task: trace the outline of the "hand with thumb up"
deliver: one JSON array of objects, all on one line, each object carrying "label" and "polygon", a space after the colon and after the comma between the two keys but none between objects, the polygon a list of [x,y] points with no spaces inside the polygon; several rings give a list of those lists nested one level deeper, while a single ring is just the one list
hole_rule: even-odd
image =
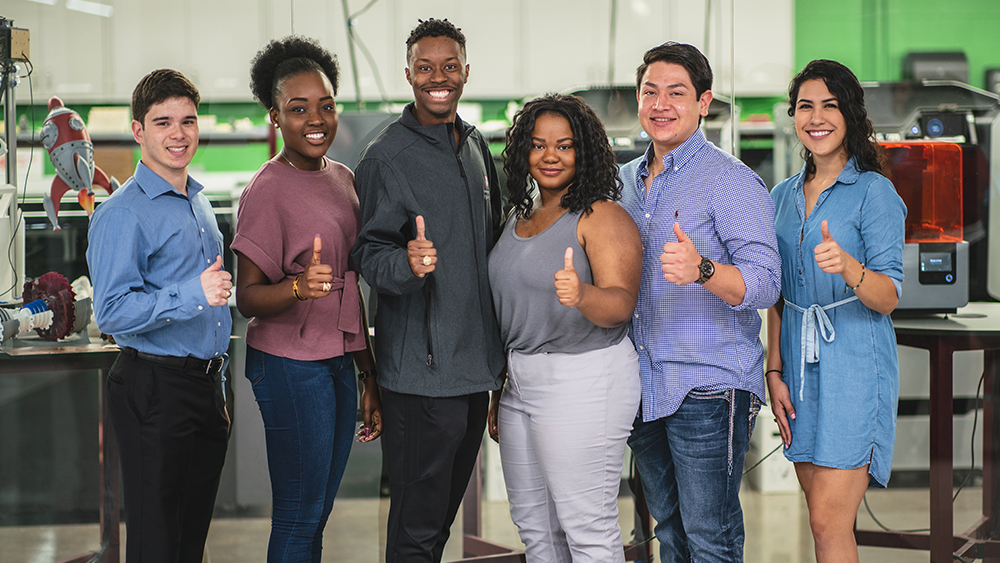
[{"label": "hand with thumb up", "polygon": [[825,219],[821,224],[822,242],[814,248],[814,253],[817,264],[824,272],[832,274],[841,274],[847,266],[848,260],[852,258],[841,249],[839,245],[829,233],[828,223]]},{"label": "hand with thumb up", "polygon": [[570,307],[576,307],[579,303],[581,299],[581,284],[573,265],[573,249],[569,247],[565,250],[564,261],[564,269],[560,270],[555,273],[555,282],[556,294],[561,304]]},{"label": "hand with thumb up", "polygon": [[230,273],[222,269],[223,262],[221,256],[217,256],[215,262],[200,274],[200,280],[204,294],[209,306],[216,307],[226,305],[231,294],[232,286],[232,277]]},{"label": "hand with thumb up", "polygon": [[699,266],[702,258],[697,251],[692,241],[681,228],[679,224],[675,222],[673,226],[674,233],[677,239],[677,243],[666,243],[660,258],[662,271],[666,281],[679,285],[687,285],[699,279],[700,275]]},{"label": "hand with thumb up", "polygon": [[432,241],[426,239],[426,227],[424,217],[419,214],[415,219],[416,235],[415,239],[408,241],[407,246],[407,256],[409,265],[414,275],[420,278],[422,278],[436,269],[437,259],[437,252]]},{"label": "hand with thumb up", "polygon": [[299,278],[298,287],[298,294],[305,299],[317,299],[325,297],[330,294],[333,278],[331,266],[322,263],[321,257],[322,247],[321,237],[318,233],[314,239],[313,252],[311,258],[304,271]]}]

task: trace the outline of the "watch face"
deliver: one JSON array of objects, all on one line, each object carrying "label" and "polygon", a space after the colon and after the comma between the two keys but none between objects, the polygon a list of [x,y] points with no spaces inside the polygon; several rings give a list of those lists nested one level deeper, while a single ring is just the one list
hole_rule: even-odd
[{"label": "watch face", "polygon": [[706,258],[702,258],[702,260],[699,266],[700,276],[698,280],[696,280],[698,284],[703,284],[711,278],[714,273],[714,263]]}]

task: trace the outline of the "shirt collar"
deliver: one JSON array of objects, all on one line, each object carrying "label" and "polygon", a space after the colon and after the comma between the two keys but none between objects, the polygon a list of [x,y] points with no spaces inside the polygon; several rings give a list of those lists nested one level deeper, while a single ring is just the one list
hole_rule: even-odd
[{"label": "shirt collar", "polygon": [[[861,172],[858,168],[855,157],[851,156],[847,162],[834,183],[834,185],[839,184],[853,184],[859,179]],[[806,164],[803,165],[796,184],[796,189],[800,191],[803,189],[806,172]]]},{"label": "shirt collar", "polygon": [[[663,163],[665,168],[675,168],[679,169],[685,166],[698,151],[708,143],[703,131],[700,126],[692,135],[672,151],[663,157]],[[648,176],[648,170],[649,164],[655,156],[655,151],[652,141],[648,146],[644,157],[640,163],[639,171],[642,176]]]},{"label": "shirt collar", "polygon": [[[181,195],[175,190],[171,184],[150,169],[140,160],[136,167],[134,177],[139,186],[142,190],[150,199],[154,199],[159,196],[172,192]],[[203,186],[188,175],[186,182],[187,197],[190,198],[203,190]]]}]

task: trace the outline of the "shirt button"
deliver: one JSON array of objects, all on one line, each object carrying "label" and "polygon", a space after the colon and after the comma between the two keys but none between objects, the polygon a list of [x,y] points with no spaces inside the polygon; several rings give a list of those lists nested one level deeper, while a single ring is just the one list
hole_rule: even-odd
[{"label": "shirt button", "polygon": [[218,326],[221,327],[221,322],[220,323],[219,321]]},{"label": "shirt button", "polygon": [[206,260],[207,263],[211,264],[212,262],[212,260]]},{"label": "shirt button", "polygon": [[651,215],[648,213],[646,214],[645,215],[646,218],[650,218]]},{"label": "shirt button", "polygon": [[199,305],[198,308],[199,310],[203,310],[203,306]]},{"label": "shirt button", "polygon": [[677,171],[678,169],[677,165],[676,167],[675,165],[673,168],[674,171]]},{"label": "shirt button", "polygon": [[634,318],[639,318],[639,314],[637,313],[635,313],[634,316]]},{"label": "shirt button", "polygon": [[641,346],[640,344],[639,349],[640,350],[644,350],[644,346]]},{"label": "shirt button", "polygon": [[172,320],[168,318],[167,317],[166,321],[169,322]]},{"label": "shirt button", "polygon": [[201,230],[202,234],[203,232],[204,234],[205,230],[203,227]]}]

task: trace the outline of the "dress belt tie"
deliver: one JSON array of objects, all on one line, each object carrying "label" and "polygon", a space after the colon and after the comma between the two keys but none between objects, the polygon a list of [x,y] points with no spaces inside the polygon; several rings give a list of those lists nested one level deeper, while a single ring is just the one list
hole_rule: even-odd
[{"label": "dress belt tie", "polygon": [[801,329],[800,354],[800,388],[799,393],[800,401],[804,401],[805,371],[805,363],[819,363],[819,336],[828,343],[833,342],[835,338],[835,332],[832,322],[825,311],[858,300],[858,296],[854,295],[850,297],[825,306],[814,304],[806,308],[801,307],[784,298],[784,303],[793,310],[803,314]]},{"label": "dress belt tie", "polygon": [[360,307],[360,299],[357,273],[352,271],[345,271],[343,278],[334,278],[331,283],[331,292],[342,290],[340,310],[338,321],[338,330],[350,334],[358,334],[362,332],[362,327]]}]

